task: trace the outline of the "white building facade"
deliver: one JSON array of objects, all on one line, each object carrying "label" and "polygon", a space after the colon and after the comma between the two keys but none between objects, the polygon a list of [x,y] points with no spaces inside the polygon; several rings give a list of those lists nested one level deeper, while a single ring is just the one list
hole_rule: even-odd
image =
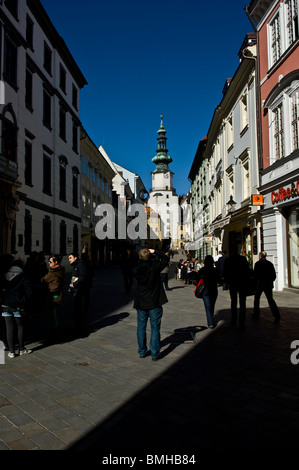
[{"label": "white building facade", "polygon": [[11,251],[22,258],[34,251],[42,251],[46,254],[57,253],[64,255],[71,251],[79,251],[81,234],[80,167],[80,90],[87,82],[63,40],[56,30],[40,2],[35,0],[2,2],[0,7],[1,59],[1,77],[5,86],[5,102],[1,107],[1,115],[2,135],[6,133],[10,138],[2,141],[1,154],[6,152],[5,146],[9,141],[17,169],[19,188],[17,192],[17,200],[18,208],[12,233]]}]

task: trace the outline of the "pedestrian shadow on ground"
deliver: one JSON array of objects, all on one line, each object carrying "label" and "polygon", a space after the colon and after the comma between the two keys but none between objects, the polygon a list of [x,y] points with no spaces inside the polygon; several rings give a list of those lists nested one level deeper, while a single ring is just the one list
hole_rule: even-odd
[{"label": "pedestrian shadow on ground", "polygon": [[[248,328],[242,332],[232,328],[215,328],[178,360],[165,370],[158,368],[156,377],[109,416],[71,445],[68,450],[93,450],[100,455],[138,455],[139,451],[144,459],[145,454],[195,454],[202,465],[202,457],[207,456],[209,464],[216,455],[223,461],[226,450],[230,462],[233,454],[239,459],[239,449],[255,456],[257,451],[265,451],[267,458],[273,454],[277,458],[277,451],[296,449],[299,427],[297,412],[299,380],[298,370],[290,361],[292,339],[299,338],[298,308],[284,308],[281,325],[272,325],[271,313],[265,308],[258,330],[253,321],[248,320]],[[173,334],[161,341],[164,346],[175,347],[189,337],[192,331],[203,327],[193,326],[175,330]],[[217,311],[218,318],[225,319],[230,311],[226,309]],[[146,362],[146,367],[156,367],[156,363]]]},{"label": "pedestrian shadow on ground", "polygon": [[161,352],[160,357],[162,358],[166,356],[179,346],[185,343],[191,343],[196,342],[196,334],[206,329],[206,327],[202,326],[190,326],[188,327],[175,329],[172,335],[168,336],[161,341],[161,349],[165,346],[168,347]]}]

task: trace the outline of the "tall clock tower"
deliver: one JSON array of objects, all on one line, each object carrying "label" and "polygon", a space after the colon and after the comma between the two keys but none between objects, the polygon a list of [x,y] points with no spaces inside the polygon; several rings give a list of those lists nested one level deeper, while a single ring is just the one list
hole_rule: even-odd
[{"label": "tall clock tower", "polygon": [[158,147],[156,156],[151,160],[156,166],[155,170],[151,173],[152,177],[152,188],[149,195],[148,204],[155,212],[159,213],[161,220],[161,233],[162,239],[171,239],[170,243],[172,248],[176,248],[178,235],[179,215],[179,199],[173,187],[173,177],[174,173],[169,169],[169,165],[173,160],[168,154],[166,143],[166,132],[163,125],[163,114],[161,114],[161,120],[160,127],[158,131]]}]

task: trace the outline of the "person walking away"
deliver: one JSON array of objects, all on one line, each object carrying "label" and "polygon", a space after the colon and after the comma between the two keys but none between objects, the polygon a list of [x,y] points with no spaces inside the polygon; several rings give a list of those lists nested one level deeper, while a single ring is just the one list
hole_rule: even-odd
[{"label": "person walking away", "polygon": [[[6,281],[5,276],[7,272],[10,268],[11,267],[14,260],[14,256],[10,254],[4,254],[1,256],[0,263],[0,301],[2,306],[2,302],[5,291]],[[6,328],[5,321],[4,317],[1,316],[0,321],[0,339],[3,343],[3,346],[4,350],[9,350],[8,346],[6,332]]]},{"label": "person walking away", "polygon": [[62,303],[62,294],[64,282],[65,269],[61,264],[61,257],[57,255],[51,255],[49,258],[49,268],[48,272],[45,276],[41,278],[41,282],[47,284],[46,299],[46,310],[49,316],[51,323],[51,342],[56,342],[58,339],[58,329],[57,310],[57,306]]},{"label": "person walking away", "polygon": [[137,311],[137,330],[138,352],[140,357],[143,358],[149,354],[147,343],[146,331],[148,319],[150,320],[151,332],[150,343],[149,343],[152,360],[157,361],[160,357],[160,332],[163,309],[163,305],[168,302],[161,278],[160,273],[169,263],[169,257],[164,253],[157,253],[152,249],[141,249],[139,252],[139,261],[134,274],[137,281],[136,291],[134,301],[134,307]]},{"label": "person walking away", "polygon": [[259,318],[260,314],[260,298],[263,292],[266,297],[271,311],[274,318],[275,323],[280,323],[280,313],[276,303],[273,297],[273,284],[276,278],[276,272],[273,263],[266,259],[267,255],[265,251],[259,252],[259,260],[255,263],[254,270],[254,276],[256,281],[256,285],[254,301],[254,312],[252,316],[254,319]]},{"label": "person walking away", "polygon": [[8,355],[9,358],[15,358],[14,327],[16,322],[19,351],[19,355],[23,355],[31,353],[33,351],[24,347],[24,331],[23,316],[28,303],[30,301],[32,294],[31,286],[29,280],[25,278],[23,270],[23,264],[21,260],[14,260],[11,266],[5,276],[5,290],[2,301],[2,315],[5,320],[7,341],[9,350]]},{"label": "person walking away", "polygon": [[224,277],[227,283],[228,283],[231,301],[231,325],[236,327],[237,321],[237,313],[238,295],[240,307],[239,312],[239,327],[242,328],[245,326],[246,314],[246,298],[249,279],[249,265],[246,258],[238,253],[237,246],[232,246],[230,256],[225,260],[224,267]]},{"label": "person walking away", "polygon": [[71,276],[71,280],[68,291],[73,295],[74,299],[74,306],[75,328],[78,334],[81,335],[84,329],[86,319],[84,313],[84,298],[86,291],[86,267],[85,263],[80,260],[77,254],[71,253],[68,257],[69,262],[72,268]]},{"label": "person walking away", "polygon": [[226,258],[227,260],[226,251],[220,251],[220,255],[218,259],[215,263],[215,264],[218,269],[220,278],[220,282],[221,282],[223,290],[228,290],[228,286],[226,281],[224,277],[224,265]]},{"label": "person walking away", "polygon": [[203,294],[203,300],[205,308],[208,326],[210,328],[214,328],[214,319],[213,319],[216,301],[218,296],[218,292],[219,274],[217,269],[214,265],[214,260],[211,255],[207,255],[204,260],[204,265],[197,273],[197,284],[201,278],[202,279],[205,287]]}]

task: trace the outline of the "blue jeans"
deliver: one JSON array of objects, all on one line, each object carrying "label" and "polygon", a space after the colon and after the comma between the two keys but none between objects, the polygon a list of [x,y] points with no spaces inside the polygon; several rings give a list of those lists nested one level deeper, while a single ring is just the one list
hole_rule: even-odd
[{"label": "blue jeans", "polygon": [[151,356],[155,358],[159,356],[160,350],[160,331],[162,315],[163,311],[162,307],[158,307],[153,309],[147,310],[137,310],[137,330],[138,352],[140,356],[145,356],[148,351],[147,346],[146,331],[148,319],[150,319],[151,332],[150,343],[149,345],[150,347]]},{"label": "blue jeans", "polygon": [[207,320],[208,325],[209,327],[213,327],[214,325],[213,318],[216,300],[218,295],[218,291],[212,292],[214,293],[209,293],[208,289],[205,289],[203,296],[203,300],[204,302]]}]

